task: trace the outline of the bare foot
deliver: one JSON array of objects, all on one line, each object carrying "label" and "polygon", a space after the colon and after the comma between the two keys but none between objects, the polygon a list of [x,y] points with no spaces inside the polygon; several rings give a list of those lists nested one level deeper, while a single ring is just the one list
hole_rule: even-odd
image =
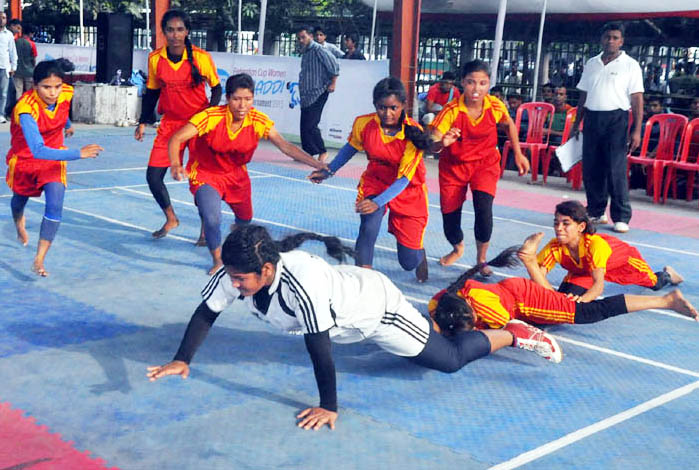
[{"label": "bare foot", "polygon": [[444,256],[439,259],[439,264],[443,266],[447,266],[451,265],[459,259],[463,254],[464,248],[462,243],[458,245],[455,245],[453,251]]},{"label": "bare foot", "polygon": [[35,260],[32,269],[32,271],[41,277],[46,277],[50,274],[46,271],[42,262]]},{"label": "bare foot", "polygon": [[169,231],[177,227],[179,223],[178,219],[174,219],[174,221],[168,221],[158,230],[152,233],[153,238],[158,239],[165,237]]},{"label": "bare foot", "polygon": [[489,277],[494,274],[492,270],[487,264],[483,264],[479,270],[479,274],[483,277]]},{"label": "bare foot", "polygon": [[536,257],[539,245],[544,235],[544,232],[537,232],[527,237],[520,247],[518,251],[518,258],[523,259],[529,257]]},{"label": "bare foot", "polygon": [[21,218],[15,221],[17,236],[18,241],[24,246],[27,246],[28,242],[28,234],[25,227],[26,220],[24,215],[22,215]]},{"label": "bare foot", "polygon": [[215,274],[223,265],[222,263],[218,264],[219,263],[215,264],[208,270],[208,274],[211,275]]},{"label": "bare foot", "polygon": [[673,285],[677,285],[683,282],[684,280],[682,276],[678,273],[670,266],[665,266],[662,270],[669,274],[671,283]]},{"label": "bare foot", "polygon": [[683,295],[679,289],[677,289],[670,293],[668,295],[671,301],[670,308],[676,312],[694,319],[699,322],[699,313],[696,309]]}]

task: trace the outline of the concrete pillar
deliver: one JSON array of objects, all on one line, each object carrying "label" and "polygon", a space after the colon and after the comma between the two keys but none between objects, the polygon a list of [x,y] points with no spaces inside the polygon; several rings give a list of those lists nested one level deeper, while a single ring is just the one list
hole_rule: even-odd
[{"label": "concrete pillar", "polygon": [[22,11],[21,0],[10,0],[10,15],[11,19],[17,19],[21,20],[22,18]]},{"label": "concrete pillar", "polygon": [[392,48],[390,64],[390,73],[401,80],[407,88],[407,94],[408,111],[411,115],[415,104],[417,68],[417,58],[419,38],[419,29],[421,0],[394,0],[393,17],[393,27]]},{"label": "concrete pillar", "polygon": [[153,29],[156,33],[155,34],[155,48],[158,48],[166,46],[166,42],[164,34],[160,26],[160,23],[164,14],[170,7],[170,0],[152,0],[154,7],[153,9],[154,13],[153,17],[154,25]]}]

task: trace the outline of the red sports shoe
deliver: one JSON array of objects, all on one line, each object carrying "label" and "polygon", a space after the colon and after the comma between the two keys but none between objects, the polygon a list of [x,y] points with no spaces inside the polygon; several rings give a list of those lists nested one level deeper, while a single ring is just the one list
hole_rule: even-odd
[{"label": "red sports shoe", "polygon": [[562,351],[556,340],[553,337],[542,330],[519,320],[513,319],[505,325],[504,330],[510,332],[514,337],[513,347],[517,347],[526,350],[535,352],[549,361],[556,363],[560,363],[563,357]]}]

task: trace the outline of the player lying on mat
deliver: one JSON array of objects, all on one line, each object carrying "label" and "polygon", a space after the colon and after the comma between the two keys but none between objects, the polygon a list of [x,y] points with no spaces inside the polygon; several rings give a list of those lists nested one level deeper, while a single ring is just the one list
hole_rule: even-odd
[{"label": "player lying on mat", "polygon": [[565,201],[556,206],[553,225],[556,236],[536,255],[541,237],[529,237],[520,252],[520,256],[525,262],[532,280],[548,289],[554,289],[545,277],[557,263],[569,271],[557,291],[569,294],[581,302],[588,302],[597,298],[603,293],[605,280],[624,285],[637,285],[657,290],[669,284],[676,285],[682,282],[683,278],[668,265],[661,271],[654,273],[637,249],[613,236],[604,234],[596,234],[595,225],[591,222],[583,205],[577,201]]},{"label": "player lying on mat", "polygon": [[[502,328],[514,319],[539,324],[556,324],[567,323],[574,324],[593,323],[621,314],[656,308],[672,310],[699,321],[699,313],[678,289],[663,296],[617,295],[588,302],[577,301],[567,294],[548,289],[526,278],[509,278],[494,284],[486,284],[470,279],[480,270],[478,265],[466,272],[447,288],[436,294],[429,303],[428,310],[436,325],[436,329],[446,334],[475,329],[481,330]],[[509,248],[496,258],[496,262],[488,262],[493,267],[513,266],[517,261],[517,249]],[[531,240],[533,236],[525,242],[525,250]],[[536,234],[539,239],[544,234]]]},{"label": "player lying on mat", "polygon": [[540,330],[520,322],[511,322],[502,329],[485,331],[462,331],[449,338],[433,332],[428,319],[420,314],[386,276],[374,270],[348,265],[331,265],[317,256],[295,249],[307,240],[319,240],[324,242],[329,255],[338,260],[354,252],[334,237],[325,237],[311,233],[300,233],[275,242],[263,227],[250,224],[235,227],[224,243],[222,250],[223,267],[216,272],[202,291],[203,300],[192,316],[174,360],[166,365],[149,367],[147,374],[151,381],[169,375],[189,376],[189,362],[221,311],[235,300],[241,299],[253,314],[288,333],[303,335],[312,362],[320,396],[320,406],[307,408],[298,414],[298,426],[308,429],[318,429],[327,424],[333,429],[337,418],[336,375],[331,349],[331,340],[338,343],[352,343],[368,339],[390,353],[409,358],[419,365],[445,372],[456,372],[468,363],[506,346],[512,346],[534,351],[552,361],[560,361],[562,354],[555,340]]},{"label": "player lying on mat", "polygon": [[[286,141],[276,129],[272,120],[267,115],[253,108],[255,83],[249,74],[235,74],[226,80],[226,105],[209,107],[193,117],[169,139],[169,152],[171,176],[178,181],[189,176],[190,190],[193,195],[203,224],[206,243],[211,253],[213,264],[208,273],[212,274],[221,267],[221,200],[225,201],[234,213],[236,224],[249,223],[253,217],[251,185],[246,166],[251,160],[261,138],[267,139],[288,157],[317,169],[327,169],[327,165],[314,159],[299,147]],[[190,154],[186,170],[181,165],[180,149],[188,140]]]},{"label": "player lying on mat", "polygon": [[69,118],[73,87],[64,83],[66,60],[41,61],[35,68],[33,74],[34,88],[19,97],[13,111],[10,127],[11,145],[6,157],[7,166],[6,181],[13,194],[10,203],[18,240],[24,245],[29,244],[24,209],[30,197],[45,196],[45,208],[40,230],[37,250],[32,270],[41,277],[49,276],[43,263],[60,225],[66,184],[67,161],[85,158],[95,158],[103,148],[96,144],[87,145],[79,149],[65,149],[63,136],[70,137],[75,133]]}]

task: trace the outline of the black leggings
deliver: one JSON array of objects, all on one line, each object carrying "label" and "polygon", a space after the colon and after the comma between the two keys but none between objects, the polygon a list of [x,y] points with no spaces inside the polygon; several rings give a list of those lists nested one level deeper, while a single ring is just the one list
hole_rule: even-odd
[{"label": "black leggings", "polygon": [[428,340],[424,348],[417,356],[409,359],[421,366],[447,373],[455,373],[468,363],[474,360],[487,356],[490,352],[491,346],[488,337],[480,331],[474,330],[461,332],[449,337],[444,336],[436,332],[430,324],[430,331]]},{"label": "black leggings", "polygon": [[[489,242],[492,234],[493,226],[492,208],[494,197],[487,193],[480,191],[472,191],[473,204],[475,217],[474,224],[474,230],[475,238],[478,242],[485,243]],[[463,232],[461,228],[461,206],[456,211],[442,215],[443,219],[443,228],[446,238],[452,245],[456,245],[462,242],[464,238]]]},{"label": "black leggings", "polygon": [[164,177],[168,170],[168,167],[158,167],[148,166],[147,168],[146,177],[149,188],[153,196],[161,209],[165,209],[171,205],[168,191],[164,182]]},{"label": "black leggings", "polygon": [[628,313],[624,295],[615,295],[605,298],[596,300],[586,303],[577,303],[575,311],[575,324],[585,324],[598,322],[614,316]]}]

